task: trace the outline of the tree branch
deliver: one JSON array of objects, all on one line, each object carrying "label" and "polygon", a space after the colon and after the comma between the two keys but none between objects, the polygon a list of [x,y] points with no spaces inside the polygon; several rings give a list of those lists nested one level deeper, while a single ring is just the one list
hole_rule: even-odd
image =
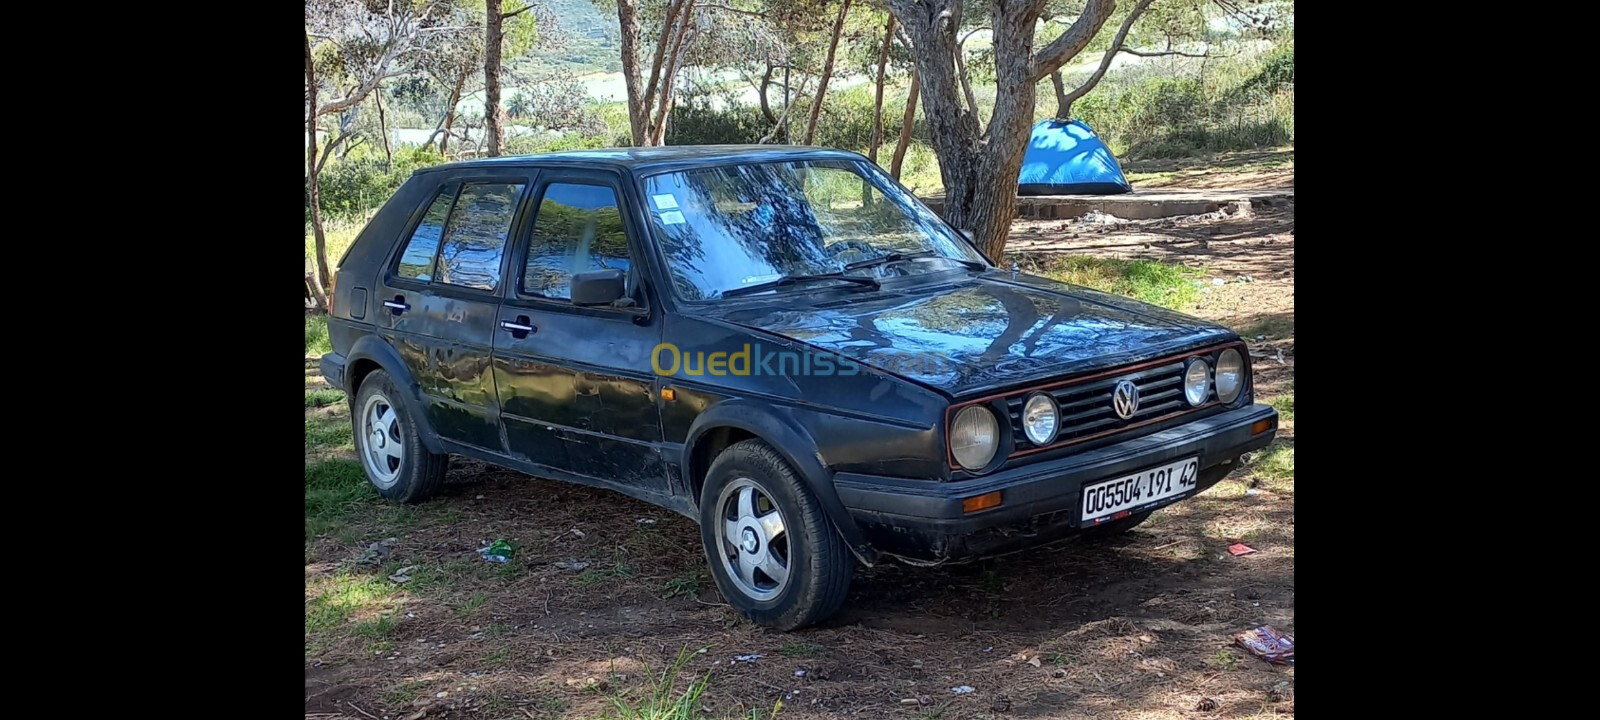
[{"label": "tree branch", "polygon": [[1122,50],[1122,46],[1131,28],[1154,0],[1140,0],[1125,19],[1102,58],[1101,62],[1092,75],[1079,87],[1067,94],[1058,112],[1066,112],[1070,110],[1071,104],[1094,88],[1103,77],[1118,52]]},{"label": "tree branch", "polygon": [[1149,57],[1178,56],[1192,58],[1206,58],[1219,57],[1211,55],[1209,52],[1198,54],[1188,53],[1180,51],[1171,50],[1165,51],[1144,51],[1126,48],[1121,48],[1120,52],[1140,57]]},{"label": "tree branch", "polygon": [[501,18],[504,19],[509,19],[531,10],[535,7],[532,3],[526,6],[511,12],[502,13]]},{"label": "tree branch", "polygon": [[1115,0],[1089,0],[1083,12],[1071,26],[1057,38],[1035,53],[1029,68],[1029,82],[1037,82],[1075,57],[1089,45],[1110,16],[1115,6]]}]

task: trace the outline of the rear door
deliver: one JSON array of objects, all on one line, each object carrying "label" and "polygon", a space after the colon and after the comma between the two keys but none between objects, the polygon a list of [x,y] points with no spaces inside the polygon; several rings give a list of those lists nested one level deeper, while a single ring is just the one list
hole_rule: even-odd
[{"label": "rear door", "polygon": [[518,217],[518,210],[530,185],[527,170],[482,172],[445,177],[431,200],[415,217],[407,236],[380,277],[378,293],[378,331],[398,350],[418,384],[426,406],[424,410],[436,432],[444,439],[495,452],[504,452],[491,365],[497,314],[502,295],[506,246]]},{"label": "rear door", "polygon": [[[509,451],[527,460],[604,481],[636,494],[661,495],[669,493],[661,449],[662,435],[650,356],[661,335],[660,311],[653,307],[644,281],[637,221],[630,215],[620,175],[599,171],[541,169],[530,207],[529,231],[521,234],[513,261],[512,282],[500,311],[500,336],[495,343],[495,375]],[[624,269],[631,306],[581,307],[570,303],[570,278],[575,273],[608,268]]]}]

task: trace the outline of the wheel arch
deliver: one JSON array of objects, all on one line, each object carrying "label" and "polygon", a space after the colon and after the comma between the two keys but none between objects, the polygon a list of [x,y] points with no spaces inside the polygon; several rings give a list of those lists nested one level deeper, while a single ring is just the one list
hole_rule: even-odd
[{"label": "wheel arch", "polygon": [[375,370],[382,369],[400,391],[424,444],[431,453],[443,453],[447,452],[428,419],[425,410],[427,406],[421,393],[420,386],[392,345],[375,335],[365,335],[354,343],[348,356],[345,377],[346,393],[352,402],[365,378]]},{"label": "wheel arch", "polygon": [[773,408],[736,399],[722,402],[701,413],[691,425],[685,442],[682,466],[691,501],[698,511],[700,493],[712,461],[725,448],[743,440],[756,439],[766,443],[796,470],[817,499],[829,519],[858,560],[869,567],[877,561],[878,555],[841,501],[816,443],[799,423],[773,412]]}]

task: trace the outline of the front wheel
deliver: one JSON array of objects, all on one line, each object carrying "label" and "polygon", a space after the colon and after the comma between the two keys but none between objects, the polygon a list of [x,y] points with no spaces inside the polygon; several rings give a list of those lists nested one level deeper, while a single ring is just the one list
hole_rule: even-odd
[{"label": "front wheel", "polygon": [[784,632],[818,622],[834,614],[845,600],[854,569],[854,558],[807,487],[778,453],[761,440],[747,440],[730,446],[713,461],[699,499],[702,541],[718,588],[731,606],[752,621]]}]

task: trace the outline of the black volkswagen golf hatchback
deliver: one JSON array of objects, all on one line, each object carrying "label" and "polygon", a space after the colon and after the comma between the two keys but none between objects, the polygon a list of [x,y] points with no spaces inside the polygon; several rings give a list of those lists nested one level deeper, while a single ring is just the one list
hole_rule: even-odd
[{"label": "black volkswagen golf hatchback", "polygon": [[1225,328],[1129,299],[1002,269],[877,167],[853,152],[794,147],[722,146],[581,151],[453,163],[418,171],[362,231],[337,270],[323,373],[349,394],[358,452],[372,484],[388,499],[416,503],[440,489],[450,455],[467,456],[543,477],[609,488],[695,518],[717,586],[732,605],[755,622],[788,630],[827,618],[844,602],[855,565],[894,559],[932,565],[1025,550],[1060,539],[1126,532],[1159,507],[1193,496],[1223,478],[1243,453],[1269,444],[1277,413],[1252,401],[1250,358],[1238,336]]}]

